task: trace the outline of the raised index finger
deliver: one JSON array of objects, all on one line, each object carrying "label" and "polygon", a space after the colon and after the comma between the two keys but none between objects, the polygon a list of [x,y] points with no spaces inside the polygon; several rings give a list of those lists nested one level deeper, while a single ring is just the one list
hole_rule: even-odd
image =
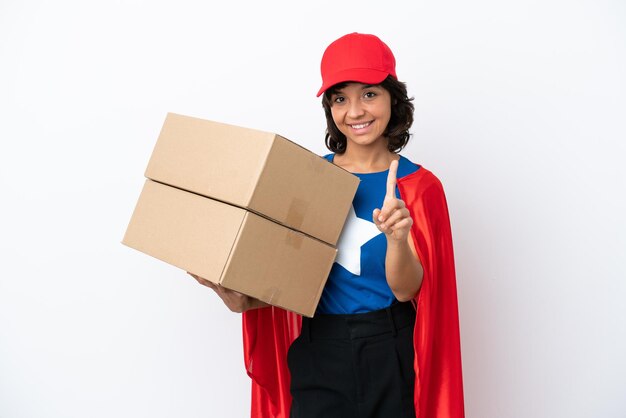
[{"label": "raised index finger", "polygon": [[397,160],[393,160],[390,165],[387,180],[386,197],[395,198],[395,193],[397,176],[398,162]]}]

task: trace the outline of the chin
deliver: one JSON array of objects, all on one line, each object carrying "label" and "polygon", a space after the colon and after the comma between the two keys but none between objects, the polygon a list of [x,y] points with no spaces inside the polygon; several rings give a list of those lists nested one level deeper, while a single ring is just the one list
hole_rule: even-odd
[{"label": "chin", "polygon": [[347,139],[348,144],[352,143],[352,144],[360,146],[372,146],[376,145],[380,142],[385,142],[386,145],[386,141],[383,137],[378,137],[374,139],[368,138],[357,138],[355,139],[346,137]]}]

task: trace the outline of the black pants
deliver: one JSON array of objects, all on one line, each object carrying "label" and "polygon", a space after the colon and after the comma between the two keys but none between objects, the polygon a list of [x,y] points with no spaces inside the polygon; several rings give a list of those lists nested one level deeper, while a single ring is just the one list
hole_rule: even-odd
[{"label": "black pants", "polygon": [[346,315],[317,315],[313,318],[303,318],[302,332],[289,349],[288,362],[291,375],[291,393],[293,398],[290,418],[360,418],[415,417],[413,398],[415,376],[413,366],[414,353],[413,346],[413,329],[415,321],[415,309],[410,302],[396,304],[389,308],[364,314]]}]

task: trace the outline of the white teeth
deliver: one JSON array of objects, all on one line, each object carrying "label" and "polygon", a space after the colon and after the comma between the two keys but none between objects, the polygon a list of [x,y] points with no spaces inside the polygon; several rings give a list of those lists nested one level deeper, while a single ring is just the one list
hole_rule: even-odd
[{"label": "white teeth", "polygon": [[370,122],[365,123],[353,125],[349,125],[353,128],[356,129],[360,129],[364,128],[370,124]]}]

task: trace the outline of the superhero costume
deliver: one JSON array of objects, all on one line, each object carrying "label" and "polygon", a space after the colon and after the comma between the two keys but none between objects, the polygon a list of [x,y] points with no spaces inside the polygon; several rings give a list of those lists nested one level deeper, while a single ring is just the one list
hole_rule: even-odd
[{"label": "superhero costume", "polygon": [[[416,376],[414,398],[416,418],[462,418],[464,412],[457,296],[452,242],[448,211],[443,187],[437,178],[429,171],[422,167],[414,173],[397,179],[397,184],[401,198],[405,203],[414,222],[410,232],[424,271],[422,285],[414,300],[417,307],[417,315],[413,337],[415,353],[414,367]],[[252,402],[251,417],[256,418],[289,418],[291,399],[289,390],[290,378],[286,360],[287,351],[292,342],[300,333],[301,319],[298,315],[275,307],[268,307],[248,311],[243,314],[243,328],[244,358],[247,372],[252,380]]]}]

